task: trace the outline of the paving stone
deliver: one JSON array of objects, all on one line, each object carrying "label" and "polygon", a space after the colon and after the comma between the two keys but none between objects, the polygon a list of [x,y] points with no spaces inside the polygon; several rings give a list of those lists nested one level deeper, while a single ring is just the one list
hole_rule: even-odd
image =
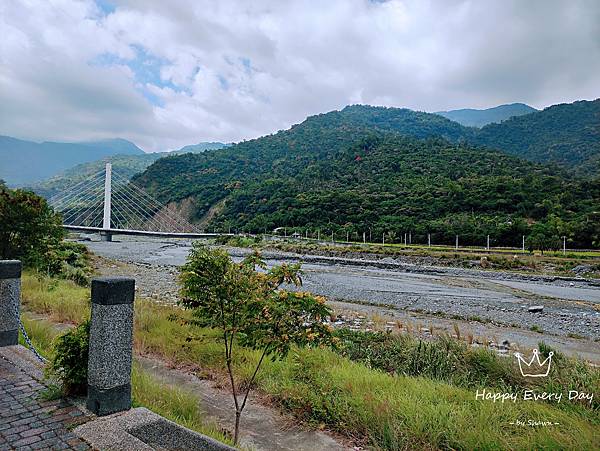
[{"label": "paving stone", "polygon": [[75,423],[85,423],[88,418],[76,407],[66,400],[43,401],[39,399],[41,393],[46,387],[35,380],[26,373],[17,368],[4,358],[0,357],[0,424],[0,450],[61,449],[87,450],[91,449],[87,443],[74,435],[69,428]]},{"label": "paving stone", "polygon": [[36,442],[41,441],[41,437],[37,436],[32,436],[28,437],[22,438],[12,443],[12,446],[16,447],[20,447],[32,444]]}]

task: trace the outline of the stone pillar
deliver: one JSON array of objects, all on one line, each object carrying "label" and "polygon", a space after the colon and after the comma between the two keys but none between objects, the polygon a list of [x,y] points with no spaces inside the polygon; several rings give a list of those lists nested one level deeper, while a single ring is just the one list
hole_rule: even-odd
[{"label": "stone pillar", "polygon": [[135,283],[134,279],[126,278],[97,278],[92,280],[91,296],[92,306],[89,345],[87,409],[98,415],[105,415],[130,409],[131,405],[131,380],[133,325],[133,314]]},{"label": "stone pillar", "polygon": [[100,233],[100,237],[101,241],[106,242],[112,242],[112,235],[110,232],[102,231]]},{"label": "stone pillar", "polygon": [[18,344],[19,317],[20,303],[21,275],[22,266],[20,261],[16,260],[0,260],[0,347],[14,345]]}]

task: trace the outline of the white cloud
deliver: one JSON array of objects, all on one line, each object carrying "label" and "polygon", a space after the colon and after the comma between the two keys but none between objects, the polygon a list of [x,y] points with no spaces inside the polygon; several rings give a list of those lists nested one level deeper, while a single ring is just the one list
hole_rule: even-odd
[{"label": "white cloud", "polygon": [[421,1],[417,0],[378,2],[360,0],[239,2],[234,0],[210,1],[119,1],[108,15],[92,1],[26,1],[0,4],[0,118],[0,133],[29,139],[78,140],[118,136],[130,139],[147,150],[169,149],[204,140],[237,141],[276,131],[304,119],[308,115],[339,108],[350,103],[382,104],[430,111],[466,107],[488,107],[501,103],[522,101],[537,107],[582,98],[597,98],[600,90],[600,4],[595,1]]}]

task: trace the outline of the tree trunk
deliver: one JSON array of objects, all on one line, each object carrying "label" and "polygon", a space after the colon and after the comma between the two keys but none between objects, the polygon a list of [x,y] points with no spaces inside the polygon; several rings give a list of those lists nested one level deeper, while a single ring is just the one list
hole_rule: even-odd
[{"label": "tree trunk", "polygon": [[241,413],[240,411],[236,411],[235,429],[234,432],[234,445],[236,446],[238,445],[239,429],[240,419]]}]

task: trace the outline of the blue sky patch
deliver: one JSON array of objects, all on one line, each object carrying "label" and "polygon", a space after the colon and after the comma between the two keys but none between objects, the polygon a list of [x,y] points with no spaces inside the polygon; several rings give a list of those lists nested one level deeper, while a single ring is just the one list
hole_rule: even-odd
[{"label": "blue sky patch", "polygon": [[169,61],[155,56],[150,53],[143,47],[136,45],[130,46],[135,52],[135,57],[132,59],[121,58],[114,54],[106,53],[99,55],[89,62],[90,65],[107,66],[123,65],[129,67],[134,74],[137,87],[147,100],[154,105],[163,106],[159,98],[148,89],[146,85],[153,85],[160,88],[167,87],[177,92],[188,92],[184,87],[177,86],[170,81],[161,78],[160,71],[163,66],[169,64]]},{"label": "blue sky patch", "polygon": [[101,11],[106,15],[108,15],[114,12],[116,8],[113,2],[109,0],[96,0],[96,4]]}]

